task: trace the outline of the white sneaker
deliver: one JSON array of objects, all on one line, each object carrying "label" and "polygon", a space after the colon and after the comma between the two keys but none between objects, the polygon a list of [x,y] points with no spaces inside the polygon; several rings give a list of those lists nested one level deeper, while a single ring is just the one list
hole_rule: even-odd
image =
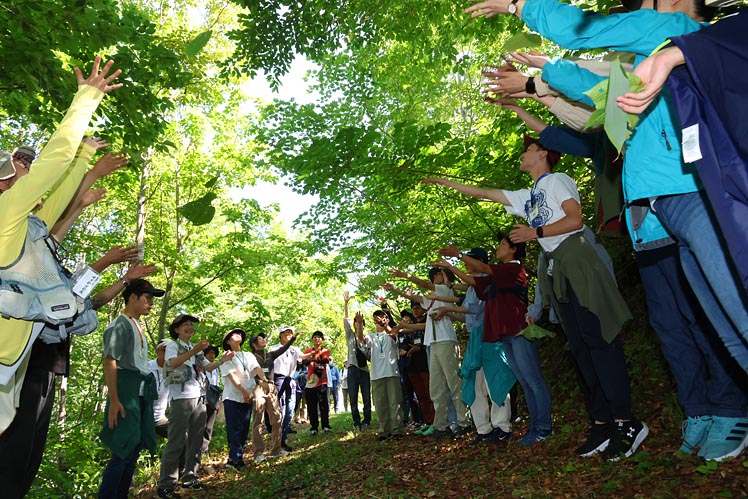
[{"label": "white sneaker", "polygon": [[254,459],[255,463],[259,464],[265,461],[266,461],[266,456],[265,458],[264,454],[260,454],[256,456],[255,457]]},{"label": "white sneaker", "polygon": [[277,452],[270,455],[270,458],[278,458],[287,456],[290,453],[282,448],[281,450]]}]

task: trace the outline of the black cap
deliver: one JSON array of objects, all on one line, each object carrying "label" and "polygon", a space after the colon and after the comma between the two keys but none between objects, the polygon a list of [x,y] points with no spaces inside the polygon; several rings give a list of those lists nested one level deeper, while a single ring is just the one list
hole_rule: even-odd
[{"label": "black cap", "polygon": [[488,263],[488,259],[489,260],[487,251],[482,248],[473,248],[469,251],[464,253],[464,255],[468,256],[477,260],[479,260],[484,263]]},{"label": "black cap", "polygon": [[324,334],[320,331],[314,331],[312,335],[312,339],[313,338],[316,336],[318,336],[324,340]]},{"label": "black cap", "polygon": [[131,294],[135,294],[139,295],[143,293],[148,293],[155,297],[161,297],[165,295],[165,291],[160,289],[155,288],[150,282],[144,279],[133,279],[127,284],[127,289]]}]

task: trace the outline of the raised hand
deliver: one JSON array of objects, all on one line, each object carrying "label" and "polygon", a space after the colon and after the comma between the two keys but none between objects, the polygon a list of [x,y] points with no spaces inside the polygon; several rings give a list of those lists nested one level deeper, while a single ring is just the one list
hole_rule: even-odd
[{"label": "raised hand", "polygon": [[[438,250],[439,255],[445,257],[458,257],[460,252],[460,251],[454,244],[450,244],[450,245],[442,248]],[[443,265],[438,265],[441,266]]]},{"label": "raised hand", "polygon": [[117,155],[110,153],[106,153],[94,164],[89,173],[93,175],[98,179],[106,176],[125,167],[129,162],[129,158],[123,155]]},{"label": "raised hand", "polygon": [[392,268],[390,271],[390,275],[393,277],[402,278],[407,278],[407,273],[397,268]]},{"label": "raised hand", "polygon": [[88,77],[84,78],[80,69],[76,67],[74,71],[76,75],[79,86],[84,85],[88,85],[98,89],[106,94],[111,91],[122,87],[123,83],[111,84],[122,72],[119,68],[110,75],[108,75],[115,61],[108,60],[100,72],[99,68],[101,61],[101,57],[97,55],[94,60],[92,71]]},{"label": "raised hand", "polygon": [[343,294],[343,299],[345,303],[348,303],[350,300],[350,293],[347,291],[346,290]]},{"label": "raised hand", "polygon": [[535,50],[531,50],[529,53],[523,52],[510,52],[509,57],[506,58],[507,62],[517,63],[526,65],[528,67],[532,67],[542,69],[547,62],[550,61],[550,57]]},{"label": "raised hand", "polygon": [[465,13],[470,13],[472,18],[484,16],[488,18],[492,17],[498,14],[503,14],[508,13],[508,6],[511,0],[486,0],[474,4],[466,9]]},{"label": "raised hand", "polygon": [[83,209],[105,198],[107,193],[105,189],[96,188],[98,189],[90,189],[85,193],[81,197],[80,201],[80,205]]},{"label": "raised hand", "polygon": [[[144,265],[139,261],[134,261],[128,269],[124,277],[124,278],[128,283],[132,280],[146,277],[155,273],[157,269],[155,265]],[[137,257],[137,248],[135,245],[135,252]]]},{"label": "raised hand", "polygon": [[644,111],[657,96],[664,85],[672,69],[679,65],[684,64],[685,60],[682,51],[677,47],[669,47],[646,58],[634,69],[634,74],[640,77],[645,84],[644,89],[638,93],[627,93],[617,98],[617,102],[620,108],[629,113],[638,114]]},{"label": "raised hand", "polygon": [[115,246],[109,249],[101,259],[106,261],[108,265],[119,263],[126,261],[132,261],[136,259],[138,251],[137,249],[137,245],[133,245],[129,246]]},{"label": "raised hand", "polygon": [[98,137],[89,136],[85,136],[82,141],[82,143],[90,146],[97,150],[107,147],[110,145],[105,139]]}]

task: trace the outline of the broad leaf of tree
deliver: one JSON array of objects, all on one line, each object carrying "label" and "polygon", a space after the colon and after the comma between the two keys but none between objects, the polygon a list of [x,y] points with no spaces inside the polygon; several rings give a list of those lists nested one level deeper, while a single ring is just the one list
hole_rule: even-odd
[{"label": "broad leaf of tree", "polygon": [[193,224],[198,226],[210,223],[215,215],[216,211],[211,203],[217,197],[214,193],[210,192],[199,198],[185,204],[179,208],[179,212]]},{"label": "broad leaf of tree", "polygon": [[200,52],[201,52],[211,38],[213,33],[212,30],[206,30],[201,33],[194,38],[185,48],[185,54],[188,57],[194,57]]},{"label": "broad leaf of tree", "polygon": [[610,77],[602,81],[585,93],[593,101],[596,110],[591,115],[586,126],[588,128],[603,125],[609,139],[619,153],[622,151],[623,146],[638,122],[638,116],[628,114],[617,107],[616,98],[628,92],[635,92],[641,89],[642,83],[640,79],[632,73],[626,73],[619,60],[611,61]]},{"label": "broad leaf of tree", "polygon": [[504,42],[501,48],[501,52],[513,52],[522,49],[534,49],[540,47],[542,41],[542,37],[536,34],[523,31],[512,36]]}]

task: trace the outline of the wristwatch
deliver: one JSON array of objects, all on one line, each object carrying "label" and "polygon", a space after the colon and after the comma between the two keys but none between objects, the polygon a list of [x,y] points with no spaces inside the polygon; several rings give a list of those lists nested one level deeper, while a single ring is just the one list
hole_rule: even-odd
[{"label": "wristwatch", "polygon": [[508,6],[507,8],[509,13],[516,16],[517,11],[517,7],[516,5],[518,1],[519,0],[511,0],[511,2]]},{"label": "wristwatch", "polygon": [[543,231],[543,227],[537,227],[536,230],[536,234],[538,238],[543,238],[544,236]]},{"label": "wristwatch", "polygon": [[536,86],[534,80],[534,76],[530,76],[527,80],[525,86],[525,91],[529,94],[536,94]]}]

